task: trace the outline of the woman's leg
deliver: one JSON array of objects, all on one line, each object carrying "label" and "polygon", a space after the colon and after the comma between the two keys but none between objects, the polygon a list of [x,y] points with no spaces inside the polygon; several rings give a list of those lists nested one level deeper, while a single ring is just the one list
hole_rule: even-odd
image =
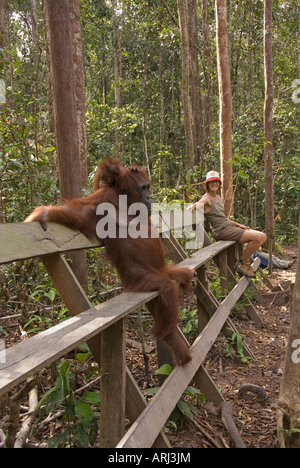
[{"label": "woman's leg", "polygon": [[257,250],[266,242],[267,238],[266,234],[262,232],[249,229],[250,230],[245,230],[239,242],[243,244],[247,243],[247,245],[245,249],[244,248],[243,258],[243,262],[247,264],[250,263],[251,256],[255,253],[256,249]]}]

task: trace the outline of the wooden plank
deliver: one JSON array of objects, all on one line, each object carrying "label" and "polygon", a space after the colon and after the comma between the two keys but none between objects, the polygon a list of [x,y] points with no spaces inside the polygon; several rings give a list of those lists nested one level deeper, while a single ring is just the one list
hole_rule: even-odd
[{"label": "wooden plank", "polygon": [[6,363],[0,363],[0,394],[5,392],[18,383],[23,381],[28,377],[62,356],[82,342],[87,340],[105,329],[114,323],[123,318],[138,307],[144,304],[157,296],[157,292],[149,293],[125,293],[102,304],[98,305],[43,332],[19,343],[12,347],[6,350]]},{"label": "wooden plank", "polygon": [[[241,298],[246,300],[246,305],[245,303],[244,308],[250,319],[259,324],[262,324],[263,322],[260,317],[257,311],[252,303],[250,299],[246,298],[245,294],[243,294]],[[237,282],[235,276],[232,271],[231,268],[227,267],[229,268],[227,269],[229,281],[233,283],[234,285]]]},{"label": "wooden plank", "polygon": [[153,443],[185,389],[194,376],[220,332],[228,317],[231,309],[243,292],[245,287],[248,282],[247,278],[242,278],[219,307],[214,315],[191,347],[192,360],[183,367],[176,367],[160,389],[143,412],[118,444],[117,448],[144,448],[151,447]]},{"label": "wooden plank", "polygon": [[174,263],[178,263],[187,258],[187,255],[183,248],[172,234],[171,233],[169,238],[162,238],[162,240],[165,250],[167,256],[169,256]]},{"label": "wooden plank", "polygon": [[[133,377],[128,368],[127,370],[126,389],[126,414],[132,424],[147,406],[147,402]],[[153,444],[152,448],[172,448],[166,435],[162,431]]]},{"label": "wooden plank", "polygon": [[82,287],[76,277],[69,264],[66,260],[63,255],[58,253],[43,257],[41,259],[48,273],[51,277],[55,286],[63,300],[71,315],[74,316],[92,307],[92,305]]},{"label": "wooden plank", "polygon": [[[207,316],[212,316],[216,311],[218,307],[218,301],[211,292],[211,291],[204,286],[200,280],[197,285],[196,292],[198,300],[202,304],[202,308],[206,311],[207,315],[201,317],[201,320],[199,320],[199,324],[203,329]],[[238,332],[234,324],[230,318],[228,318],[225,325],[222,330],[223,334],[228,338],[231,338],[233,332]],[[253,353],[246,343],[243,343],[243,349],[244,355],[256,359]],[[248,278],[243,277],[237,284],[241,283],[242,279],[244,282],[244,290],[252,283]],[[252,265],[255,272],[258,268],[260,263],[259,259],[255,259]],[[236,282],[234,275],[233,277],[234,281]],[[253,311],[251,309],[250,313]],[[229,269],[228,272],[229,275]]]},{"label": "wooden plank", "polygon": [[160,214],[155,214],[151,215],[151,221],[156,228],[160,234],[165,235],[170,231],[186,227],[190,227],[194,225],[199,222],[199,217],[201,221],[201,214],[194,212],[196,211],[191,212],[187,210],[181,210],[179,206],[178,210],[172,212],[166,211]]},{"label": "wooden plank", "polygon": [[[92,305],[76,277],[69,264],[62,254],[50,254],[52,255],[42,257],[43,264],[53,281],[55,286],[68,309],[71,316],[75,316],[84,311],[92,308]],[[90,338],[87,343],[94,356],[95,360],[101,365],[100,357],[101,351],[101,341],[100,336],[95,336]]]},{"label": "wooden plank", "polygon": [[182,267],[186,267],[192,269],[196,269],[200,267],[206,263],[218,254],[229,247],[235,242],[231,241],[219,241],[215,243],[208,246],[203,249],[198,251],[192,255],[181,262],[178,266]]},{"label": "wooden plank", "polygon": [[227,250],[220,252],[218,256],[219,258],[220,281],[220,284],[223,290],[227,292],[228,290],[228,284],[227,265]]},{"label": "wooden plank", "polygon": [[[43,257],[42,260],[46,269],[52,278],[58,290],[73,317],[84,311],[93,307],[66,260],[61,254],[54,254],[52,255]],[[137,385],[133,387],[132,382],[133,378],[128,368],[126,368],[126,399],[127,408],[137,407],[141,410],[133,416],[131,411],[127,416],[134,421],[142,411],[146,405],[142,393],[137,391]],[[88,339],[88,345],[100,367],[102,366],[101,357],[101,336],[98,334]],[[161,433],[156,440],[157,447],[169,447],[167,438]],[[112,401],[115,399],[112,396]]]},{"label": "wooden plank", "polygon": [[[225,401],[223,397],[212,379],[208,373],[202,365],[201,365],[195,375],[194,378],[196,385],[204,395],[207,401],[213,402],[217,406],[224,401]],[[188,341],[179,328],[178,327],[179,332],[186,343],[189,347],[190,345]]]},{"label": "wooden plank", "polygon": [[126,363],[126,348],[125,344],[126,326],[125,319],[122,319],[102,332],[101,337],[101,406],[100,429],[100,446],[103,448],[112,448],[116,446],[118,442],[125,432],[125,411]]},{"label": "wooden plank", "polygon": [[[217,405],[224,401],[216,386],[208,374],[201,365],[195,376],[197,386],[202,392],[207,400],[212,402]],[[208,322],[210,317],[215,311],[219,304],[214,297],[209,296],[209,301],[201,297],[201,290],[199,287],[199,283],[197,283],[195,293],[197,298],[198,316],[199,331],[203,330]],[[168,239],[163,239],[164,244],[171,259],[176,263],[183,259],[188,258],[186,252],[181,247],[177,240],[177,239],[171,237]],[[206,265],[204,264],[197,269],[197,276],[201,284],[207,284],[207,294],[211,294],[208,285],[206,278]],[[213,308],[209,316],[206,314],[206,310],[202,303],[209,304],[214,301]],[[227,256],[228,249],[235,248],[234,242],[232,246],[227,247],[227,249],[222,251]],[[159,352],[159,342],[158,345],[158,357],[160,357]],[[212,244],[208,237],[209,242],[207,246]],[[181,262],[176,266],[182,266]],[[184,339],[186,338],[182,335]],[[168,360],[164,362],[169,362]]]},{"label": "wooden plank", "polygon": [[[208,316],[213,316],[218,309],[218,304],[219,304],[217,300],[210,290],[206,290],[204,286],[200,282],[197,289],[199,292],[198,294],[201,299],[203,306],[206,311]],[[231,319],[230,320],[229,316],[222,330],[222,332],[226,338],[231,338],[234,332],[239,333],[235,326]],[[256,358],[246,343],[243,343],[243,351],[245,356],[248,356],[254,359]],[[249,282],[249,280],[244,277],[244,290],[246,289]],[[201,323],[203,329],[205,325],[205,321],[206,317],[202,317],[201,322],[199,320],[199,324]],[[240,280],[237,284],[238,284],[242,281]]]},{"label": "wooden plank", "polygon": [[0,256],[0,264],[56,253],[85,248],[100,247],[99,240],[96,238],[92,241],[86,238],[83,234],[78,231],[74,231],[64,226],[53,223],[49,223],[46,231],[43,230],[39,223],[35,222],[31,223],[0,224],[0,243],[1,247]]},{"label": "wooden plank", "polygon": [[[26,223],[0,224],[0,243],[1,247],[0,258],[0,264],[36,257],[85,248],[92,248],[101,246],[97,238],[91,241],[78,231],[74,231],[61,225],[54,223],[49,223],[45,232],[38,223]],[[190,259],[186,259],[187,265],[180,265],[192,268],[196,268],[204,263],[229,246],[234,243],[231,241],[219,241],[204,249],[199,251],[192,255]]]},{"label": "wooden plank", "polygon": [[217,407],[225,400],[203,365],[202,364],[194,377],[195,386],[198,388],[205,397],[206,401],[210,401]]}]

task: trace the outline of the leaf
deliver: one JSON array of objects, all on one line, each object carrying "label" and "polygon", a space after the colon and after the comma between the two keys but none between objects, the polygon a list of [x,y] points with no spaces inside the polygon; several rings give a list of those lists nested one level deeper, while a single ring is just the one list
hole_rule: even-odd
[{"label": "leaf", "polygon": [[53,302],[55,298],[56,293],[55,290],[51,289],[48,293],[45,293],[45,296],[49,298],[51,302]]},{"label": "leaf", "polygon": [[97,404],[100,403],[100,395],[96,392],[87,392],[81,396],[80,400],[86,400],[91,403]]},{"label": "leaf", "polygon": [[52,146],[53,147],[48,148],[44,150],[44,153],[52,152],[55,151],[56,148]]},{"label": "leaf", "polygon": [[87,427],[91,421],[93,417],[93,414],[91,406],[87,403],[81,400],[79,400],[75,405],[75,412],[81,423],[83,427]]},{"label": "leaf", "polygon": [[196,408],[192,405],[188,403],[183,400],[179,400],[177,404],[178,409],[182,412],[181,413],[188,417],[188,418],[192,420],[193,418],[193,413],[196,414],[197,414],[197,412]]},{"label": "leaf", "polygon": [[185,391],[184,393],[189,396],[196,396],[203,404],[205,400],[205,397],[199,390],[194,387],[188,386]]},{"label": "leaf", "polygon": [[68,361],[64,361],[61,365],[59,371],[60,376],[61,378],[63,393],[64,395],[68,395],[70,392],[70,375],[69,377],[70,364]]},{"label": "leaf", "polygon": [[60,445],[63,446],[68,442],[69,436],[67,432],[67,431],[61,434],[58,434],[51,438],[48,442],[48,448],[56,448]]},{"label": "leaf", "polygon": [[172,371],[172,369],[170,365],[169,364],[165,364],[163,365],[157,370],[156,371],[157,374],[162,375],[170,375]]},{"label": "leaf", "polygon": [[88,448],[90,445],[89,441],[89,437],[86,431],[81,427],[77,427],[73,434],[75,443],[75,447],[80,448]]},{"label": "leaf", "polygon": [[142,392],[146,394],[153,395],[157,393],[157,392],[160,388],[161,387],[155,387],[147,389],[146,389]]},{"label": "leaf", "polygon": [[78,360],[81,363],[85,362],[89,359],[92,354],[93,353],[76,353],[75,357],[77,361]]}]

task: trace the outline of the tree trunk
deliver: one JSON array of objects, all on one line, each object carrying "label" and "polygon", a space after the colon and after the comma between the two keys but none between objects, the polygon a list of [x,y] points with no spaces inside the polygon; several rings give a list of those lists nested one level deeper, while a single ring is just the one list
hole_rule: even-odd
[{"label": "tree trunk", "polygon": [[36,9],[36,0],[30,0],[31,23],[32,31],[32,38],[34,46],[33,57],[33,61],[35,65],[37,65],[39,60],[40,48],[38,30],[38,25]]},{"label": "tree trunk", "polygon": [[211,116],[211,94],[212,89],[211,66],[211,56],[209,38],[208,8],[207,4],[207,0],[202,0],[202,18],[203,40],[204,62],[203,67],[203,71],[205,80],[205,84],[207,91],[205,95],[204,104],[204,127],[203,129],[204,133],[203,140],[204,138],[203,149],[203,156],[208,155],[211,149],[210,138]]},{"label": "tree trunk", "polygon": [[6,20],[7,0],[0,0],[0,48],[3,49],[6,47],[7,43],[7,33]]},{"label": "tree trunk", "polygon": [[220,143],[222,179],[222,195],[226,216],[233,216],[233,200],[232,171],[232,166],[231,162],[232,156],[232,145],[231,141],[232,131],[232,100],[230,74],[230,68],[228,44],[227,17],[226,0],[216,0],[216,20],[217,42],[217,53],[218,69],[219,87],[220,109]]},{"label": "tree trunk", "polygon": [[[116,14],[115,0],[111,0],[112,8],[113,31],[114,43],[114,62],[115,96],[116,119],[115,136],[115,156],[119,158],[119,127],[120,125],[119,110],[121,107],[121,89],[122,67],[122,54],[121,43],[123,26],[124,18],[124,0],[122,3],[122,16],[121,25],[119,25],[119,21]],[[118,4],[116,8],[119,8]]]},{"label": "tree trunk", "polygon": [[[5,49],[6,45],[7,45],[6,30],[6,20],[5,22],[6,14],[6,7],[7,1],[5,0],[0,0],[0,49]],[[4,210],[3,193],[3,189],[2,184],[0,179],[0,223],[3,223],[4,219]],[[6,99],[5,94],[6,83],[4,83],[4,89],[0,89],[0,94],[3,92],[4,96],[0,96],[0,104],[4,103]],[[4,75],[5,71],[3,66],[2,70],[2,66],[0,63],[0,76]]]},{"label": "tree trunk", "polygon": [[300,0],[298,0],[298,14],[299,20],[298,37],[298,76],[300,79]]},{"label": "tree trunk", "polygon": [[70,15],[71,23],[71,31],[73,51],[74,72],[75,82],[75,93],[78,129],[78,138],[81,168],[82,188],[86,188],[88,184],[87,153],[86,115],[85,96],[85,78],[83,60],[82,41],[81,36],[80,9],[78,0],[69,0]]},{"label": "tree trunk", "polygon": [[192,126],[192,118],[189,88],[190,82],[189,71],[190,67],[189,50],[189,35],[187,25],[185,0],[177,0],[178,12],[180,29],[181,41],[182,63],[182,100],[184,123],[186,146],[186,170],[192,169],[194,165],[194,150]]},{"label": "tree trunk", "polygon": [[194,153],[195,159],[194,163],[202,168],[203,164],[202,158],[203,152],[203,130],[202,107],[200,83],[198,52],[198,23],[197,0],[187,0],[188,14],[188,19],[190,39],[189,43],[190,51],[190,70],[191,92],[191,101],[193,121],[193,133]]},{"label": "tree trunk", "polygon": [[264,134],[265,146],[264,150],[265,162],[265,227],[268,238],[269,252],[270,257],[269,268],[271,271],[272,259],[272,255],[274,244],[274,205],[273,182],[273,114],[273,81],[272,58],[272,4],[273,0],[265,0],[264,17],[264,55],[265,77],[265,93],[264,116]]},{"label": "tree trunk", "polygon": [[252,67],[253,53],[252,48],[253,44],[252,33],[252,20],[254,15],[253,13],[252,4],[252,0],[249,0],[248,17],[248,23],[247,40],[248,44],[247,49],[247,68],[246,81],[247,85],[246,87],[245,104],[245,108],[247,109],[249,105],[250,101],[250,96],[252,84]]},{"label": "tree trunk", "polygon": [[291,317],[290,324],[290,332],[286,351],[283,376],[280,389],[279,400],[277,406],[277,419],[278,439],[281,448],[300,448],[300,222],[299,224],[298,251],[297,261],[296,278],[294,287],[294,291],[290,300]]},{"label": "tree trunk", "polygon": [[[81,166],[78,137],[78,128],[77,113],[75,97],[75,83],[70,16],[69,4],[69,0],[45,0],[44,11],[47,17],[49,46],[49,59],[51,63],[51,74],[53,90],[54,120],[56,143],[59,171],[59,180],[61,199],[63,200],[82,196]],[[72,254],[72,268],[81,284],[87,286],[86,258],[85,252],[78,251]]]}]

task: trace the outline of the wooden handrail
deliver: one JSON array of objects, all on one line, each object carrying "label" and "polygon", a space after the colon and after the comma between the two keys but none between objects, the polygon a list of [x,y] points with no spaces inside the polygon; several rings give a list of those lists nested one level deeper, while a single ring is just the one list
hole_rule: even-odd
[{"label": "wooden handrail", "polygon": [[[176,367],[150,404],[145,407],[145,402],[125,364],[124,318],[132,311],[149,302],[157,296],[158,292],[136,293],[124,293],[102,304],[93,307],[61,253],[73,250],[100,247],[99,239],[89,240],[81,233],[50,222],[45,232],[38,223],[0,224],[0,264],[36,257],[40,257],[73,317],[6,350],[4,363],[0,361],[0,394],[12,389],[16,385],[86,340],[99,363],[103,366],[105,376],[102,380],[101,390],[102,394],[101,420],[102,446],[115,446],[124,433],[121,422],[125,417],[124,391],[126,378],[127,410],[133,418],[145,408],[119,443],[118,447],[135,447],[168,446],[168,441],[159,433],[173,408],[192,378],[197,374],[212,401],[222,400],[213,382],[201,366],[203,360],[229,317],[230,310],[250,283],[249,279],[243,277],[220,305],[212,295],[205,279],[205,270],[207,262],[218,257],[220,261],[220,270],[226,275],[227,269],[233,265],[232,258],[235,243],[231,241],[219,241],[196,252],[188,258],[184,250],[170,232],[170,237],[164,236],[164,242],[172,258],[182,260],[177,266],[195,269],[198,273],[199,287],[195,290],[200,308],[204,296],[208,299],[203,301],[203,311],[207,311],[207,319],[203,320],[203,328],[191,349],[193,360],[184,367]],[[178,221],[169,224],[164,223],[160,224],[160,231],[162,235],[177,227]],[[111,390],[119,382],[122,395]]]}]

